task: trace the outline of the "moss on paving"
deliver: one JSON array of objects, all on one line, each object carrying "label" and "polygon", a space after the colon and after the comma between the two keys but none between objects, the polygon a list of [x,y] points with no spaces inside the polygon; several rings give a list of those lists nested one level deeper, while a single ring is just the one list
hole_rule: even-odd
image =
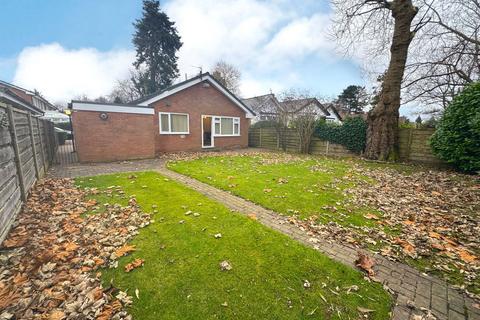
[{"label": "moss on paving", "polygon": [[[135,319],[228,319],[356,319],[360,317],[358,307],[373,309],[370,319],[387,319],[392,303],[391,298],[379,284],[366,282],[361,273],[334,261],[322,254],[262,225],[258,222],[236,213],[196,192],[153,172],[141,172],[136,179],[128,179],[128,173],[77,179],[79,186],[103,189],[113,185],[122,187],[126,196],[135,195],[141,208],[146,212],[152,212],[155,205],[158,212],[152,213],[155,223],[140,231],[133,241],[138,248],[132,255],[121,258],[117,269],[103,270],[104,285],[111,283],[133,295],[138,288],[140,299],[134,298],[134,303],[130,310]],[[129,273],[123,271],[124,266],[137,257],[145,260],[144,266]],[[101,202],[127,203],[120,197],[110,198],[100,195],[96,198]],[[229,261],[234,268],[230,271],[221,271],[218,264],[224,260]],[[346,288],[357,285],[360,290],[348,294]],[[200,213],[199,217],[183,214],[188,210]],[[312,285],[307,290],[303,287],[304,280],[308,280]],[[219,240],[213,236],[218,233],[223,234]],[[182,225],[179,220],[186,220]]]}]

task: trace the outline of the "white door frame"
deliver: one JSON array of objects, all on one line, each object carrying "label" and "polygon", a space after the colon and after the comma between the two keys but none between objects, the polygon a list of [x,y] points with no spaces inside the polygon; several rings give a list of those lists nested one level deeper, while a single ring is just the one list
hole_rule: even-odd
[{"label": "white door frame", "polygon": [[[202,148],[214,148],[214,116],[210,115],[201,115],[201,132]],[[204,117],[210,117],[211,119],[211,145],[209,146],[205,146],[204,143],[204,123],[203,121]]]}]

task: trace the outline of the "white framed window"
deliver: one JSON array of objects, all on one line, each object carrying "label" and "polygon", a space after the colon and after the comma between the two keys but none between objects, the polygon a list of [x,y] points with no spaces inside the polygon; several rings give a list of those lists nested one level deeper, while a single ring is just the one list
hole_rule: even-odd
[{"label": "white framed window", "polygon": [[239,136],[240,134],[240,118],[236,117],[214,117],[214,135],[217,136]]},{"label": "white framed window", "polygon": [[160,134],[189,134],[189,115],[181,113],[169,113],[159,112],[159,120]]}]

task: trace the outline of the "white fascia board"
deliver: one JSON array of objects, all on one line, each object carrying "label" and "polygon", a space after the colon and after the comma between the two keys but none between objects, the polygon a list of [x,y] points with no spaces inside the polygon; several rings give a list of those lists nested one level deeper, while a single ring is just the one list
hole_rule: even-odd
[{"label": "white fascia board", "polygon": [[227,91],[215,80],[209,75],[206,75],[201,78],[196,79],[188,82],[180,86],[176,87],[171,90],[167,90],[156,96],[139,104],[139,105],[143,106],[147,106],[157,101],[165,98],[199,83],[203,82],[204,80],[208,80],[208,82],[219,90],[246,113],[246,118],[254,118],[254,115],[247,109],[246,109],[244,105],[238,101],[238,98],[235,98],[232,94]]},{"label": "white fascia board", "polygon": [[150,108],[130,106],[120,105],[110,105],[90,103],[76,102],[72,102],[72,110],[85,111],[107,112],[120,113],[145,114],[150,115],[154,115],[154,109]]}]

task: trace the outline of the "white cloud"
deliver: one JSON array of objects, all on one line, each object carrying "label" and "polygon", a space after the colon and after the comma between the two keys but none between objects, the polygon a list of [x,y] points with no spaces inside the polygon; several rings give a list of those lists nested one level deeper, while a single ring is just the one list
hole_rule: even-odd
[{"label": "white cloud", "polygon": [[302,17],[292,21],[278,31],[267,45],[264,47],[262,57],[263,63],[267,63],[271,66],[272,64],[281,66],[288,62],[291,62],[313,54],[320,55],[327,57],[334,51],[335,46],[327,37],[328,27],[330,23],[330,17],[326,14],[319,13],[308,17]]},{"label": "white cloud", "polygon": [[289,77],[285,78],[291,71],[293,65],[312,55],[320,56],[329,60],[331,56],[335,56],[333,46],[327,36],[327,29],[330,23],[330,15],[326,13],[314,13],[306,14],[307,10],[300,4],[288,1],[274,0],[269,1],[247,0],[229,1],[207,0],[202,1],[192,0],[175,0],[167,3],[166,12],[175,23],[184,43],[179,52],[179,65],[182,75],[186,73],[190,75],[199,72],[192,66],[202,66],[204,71],[208,70],[217,60],[222,59],[237,66],[245,76],[242,82],[242,92],[245,96],[253,93],[259,83],[258,78],[265,78],[267,84],[260,87],[272,87],[273,83],[267,79],[275,72],[279,80],[284,82],[281,87],[290,86]]},{"label": "white cloud", "polygon": [[134,59],[134,52],[130,50],[114,50],[102,52],[92,48],[73,50],[66,49],[57,43],[24,48],[18,58],[16,71],[13,82],[28,89],[36,89],[53,102],[60,101],[64,102],[81,95],[86,95],[92,99],[109,93],[115,84],[117,79],[125,78],[128,74],[129,67]]},{"label": "white cloud", "polygon": [[[301,63],[311,58],[328,63],[337,57],[330,40],[326,36],[330,20],[329,13],[321,13],[313,0],[305,4],[284,0],[271,0],[267,1],[253,0],[170,0],[164,7],[166,12],[175,23],[184,44],[179,52],[180,80],[186,72],[190,77],[199,71],[193,66],[201,66],[205,72],[218,60],[222,59],[237,66],[244,76],[241,87],[242,93],[246,96],[301,86],[304,78],[299,76]],[[93,48],[67,49],[56,43],[25,48],[18,57],[14,82],[27,88],[36,88],[52,101],[67,101],[77,96],[84,94],[92,98],[109,93],[118,79],[128,77],[128,71],[134,58],[134,50],[113,50],[101,52]]]},{"label": "white cloud", "polygon": [[266,79],[259,79],[252,77],[244,77],[240,87],[240,90],[243,97],[251,97],[266,94],[272,92],[277,93],[282,91],[286,89],[285,85],[283,82]]}]

